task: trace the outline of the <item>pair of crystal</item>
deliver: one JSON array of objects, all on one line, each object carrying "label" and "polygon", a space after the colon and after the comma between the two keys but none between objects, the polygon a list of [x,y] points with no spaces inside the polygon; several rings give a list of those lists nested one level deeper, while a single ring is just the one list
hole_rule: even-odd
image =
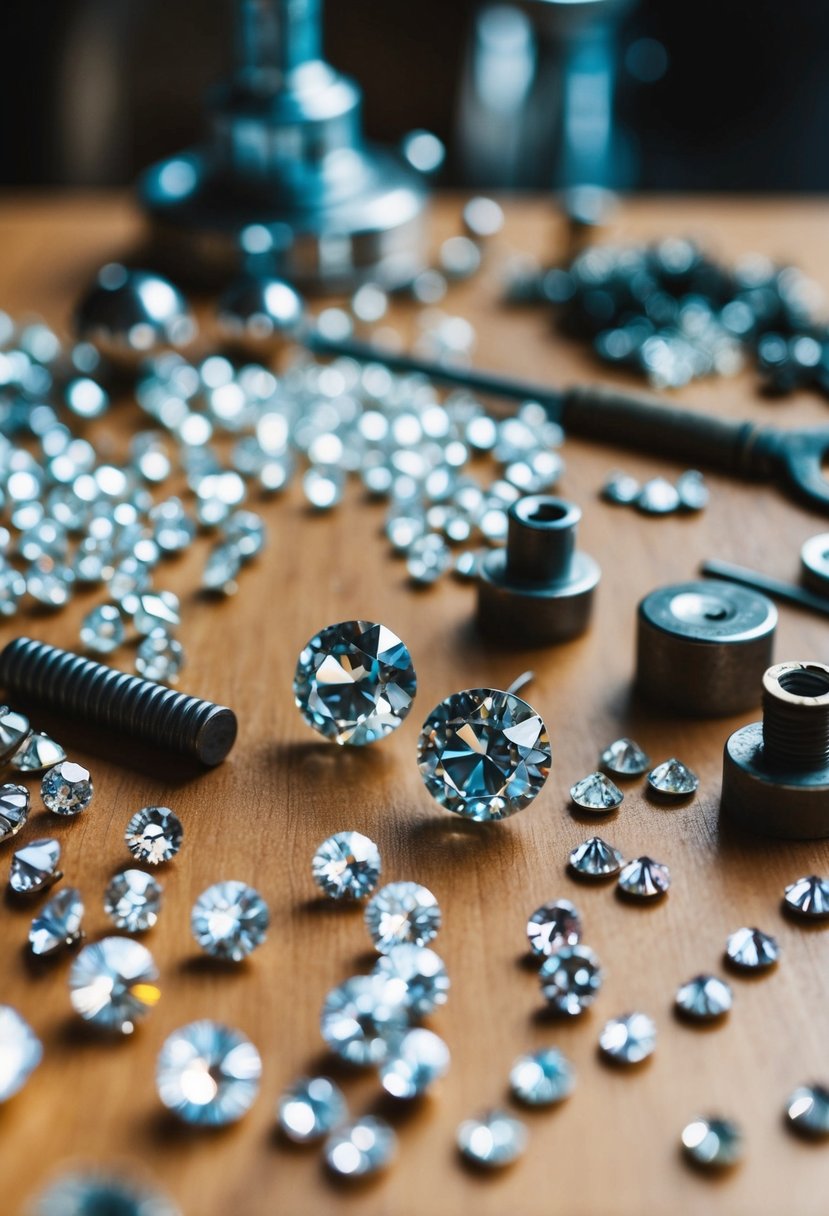
[{"label": "pair of crystal", "polygon": [[346,1100],[340,1088],[327,1077],[301,1077],[281,1095],[277,1109],[277,1122],[284,1136],[294,1143],[303,1145],[325,1140],[323,1153],[326,1164],[333,1174],[345,1178],[360,1178],[375,1174],[389,1165],[396,1151],[396,1135],[386,1121],[376,1116],[366,1116],[349,1122]]},{"label": "pair of crystal", "polygon": [[646,856],[631,859],[626,864],[620,851],[599,837],[591,837],[572,850],[568,859],[568,867],[576,874],[583,878],[601,880],[616,875],[619,893],[632,900],[658,899],[669,890],[671,881],[669,867]]}]

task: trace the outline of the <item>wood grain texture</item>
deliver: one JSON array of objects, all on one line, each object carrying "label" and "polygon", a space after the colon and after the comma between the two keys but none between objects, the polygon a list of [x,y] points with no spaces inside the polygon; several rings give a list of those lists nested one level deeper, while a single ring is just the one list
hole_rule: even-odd
[{"label": "wood grain texture", "polygon": [[[87,1033],[69,1014],[65,960],[38,970],[26,963],[24,946],[31,910],[6,903],[2,910],[0,999],[19,1008],[43,1038],[47,1057],[23,1093],[0,1111],[4,1211],[16,1213],[34,1188],[71,1162],[131,1164],[159,1179],[189,1216],[359,1213],[363,1216],[505,1216],[629,1216],[642,1211],[730,1216],[824,1212],[828,1150],[800,1143],[782,1128],[782,1103],[794,1085],[828,1075],[829,932],[799,928],[779,913],[783,887],[798,875],[829,870],[829,844],[769,842],[725,832],[717,822],[722,744],[741,721],[671,721],[630,701],[635,607],[644,592],[693,575],[701,559],[715,555],[795,578],[802,540],[827,525],[766,487],[740,485],[711,474],[712,506],[699,518],[646,519],[599,503],[596,490],[611,467],[642,475],[679,472],[679,465],[570,441],[562,490],[585,508],[580,542],[604,568],[593,625],[585,638],[554,650],[515,654],[478,641],[469,627],[474,594],[451,580],[418,595],[380,537],[383,510],[350,491],[346,505],[328,518],[309,515],[295,492],[261,507],[272,532],[268,553],[245,573],[236,599],[209,605],[194,594],[207,542],[160,570],[158,582],[184,596],[185,690],[234,706],[242,726],[237,747],[221,769],[195,775],[63,725],[62,734],[95,774],[96,800],[80,821],[63,823],[35,812],[22,840],[53,832],[62,840],[65,877],[84,892],[91,938],[106,932],[100,898],[109,875],[128,860],[121,838],[129,814],[144,804],[169,804],[185,822],[184,851],[161,875],[167,904],[147,942],[162,969],[163,1001],[131,1040],[113,1043]],[[433,1098],[396,1116],[401,1153],[389,1175],[366,1189],[342,1189],[326,1179],[317,1154],[289,1149],[274,1136],[274,1104],[284,1084],[322,1062],[317,1013],[328,988],[372,961],[361,913],[318,902],[308,864],[319,840],[346,826],[366,831],[382,848],[385,879],[414,878],[436,891],[446,922],[436,943],[453,977],[451,1001],[431,1022],[451,1046],[454,1067]],[[532,808],[502,825],[468,826],[431,804],[413,758],[419,725],[431,705],[459,687],[505,684],[527,666],[538,674],[527,695],[549,724],[555,755],[552,777]],[[411,646],[419,674],[419,696],[408,722],[382,745],[357,752],[316,741],[292,706],[291,681],[296,655],[310,634],[326,623],[355,617],[384,621]],[[97,265],[134,241],[137,221],[124,200],[71,198],[10,199],[0,209],[0,307],[64,324],[79,286]],[[264,1055],[261,1098],[245,1122],[223,1134],[191,1134],[162,1117],[152,1081],[155,1056],[169,1031],[201,1015],[221,1018],[249,1033]],[[651,200],[626,203],[611,235],[626,240],[686,231],[729,260],[752,249],[795,261],[829,285],[828,208],[823,202]],[[482,1178],[459,1165],[452,1142],[459,1120],[504,1098],[508,1067],[520,1051],[544,1044],[560,1045],[579,1070],[577,1091],[564,1108],[527,1117],[532,1136],[525,1160],[502,1176]],[[536,977],[524,962],[524,922],[539,902],[565,895],[582,909],[587,938],[606,966],[607,982],[591,1014],[567,1024],[543,1020]],[[542,313],[499,308],[495,275],[453,290],[447,307],[475,321],[480,364],[560,383],[613,377],[553,335]],[[649,804],[635,783],[612,821],[578,821],[567,808],[567,788],[594,767],[599,748],[622,733],[633,734],[657,760],[676,753],[702,775],[699,798],[675,810]],[[755,982],[734,979],[735,1006],[725,1026],[701,1033],[675,1022],[670,1007],[677,984],[702,970],[719,970],[726,935],[741,924],[757,924],[779,936],[784,957],[778,971]],[[189,932],[189,907],[202,888],[225,877],[246,880],[265,893],[273,914],[269,941],[247,964],[230,971],[199,960]],[[670,864],[675,882],[667,900],[653,908],[622,905],[610,889],[579,886],[564,874],[567,852],[596,828],[630,856],[645,852]],[[753,373],[741,379],[699,383],[674,397],[699,409],[790,424],[826,422],[826,404],[811,394],[775,404],[758,397]],[[702,1111],[738,1117],[748,1138],[745,1163],[719,1182],[695,1175],[680,1160],[676,1138],[686,1119]],[[648,1066],[628,1074],[602,1067],[595,1052],[604,1018],[642,1008],[659,1023],[659,1048]],[[551,254],[562,237],[557,219],[543,202],[512,202],[501,247]],[[826,622],[781,608],[777,657],[826,659]],[[84,592],[66,613],[4,622],[0,642],[22,631],[73,648],[81,616],[96,599]],[[137,415],[127,402],[91,431],[99,451],[119,456]],[[371,1076],[343,1080],[355,1112],[377,1106],[379,1087]],[[435,236],[457,231],[459,201],[445,198],[435,207]]]}]

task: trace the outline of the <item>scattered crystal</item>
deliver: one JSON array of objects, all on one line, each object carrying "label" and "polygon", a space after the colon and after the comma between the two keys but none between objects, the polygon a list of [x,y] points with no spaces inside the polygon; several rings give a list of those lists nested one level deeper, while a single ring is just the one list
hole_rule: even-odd
[{"label": "scattered crystal", "polygon": [[74,816],[84,811],[92,801],[94,789],[89,771],[81,765],[65,760],[58,764],[44,775],[41,784],[41,797],[46,808],[53,813],[63,816]]},{"label": "scattered crystal", "polygon": [[21,894],[34,894],[56,882],[63,874],[57,869],[60,858],[60,844],[50,837],[33,841],[15,851],[12,858],[9,884],[12,891]]},{"label": "scattered crystal", "polygon": [[392,1052],[380,1065],[380,1081],[384,1090],[393,1097],[404,1100],[410,1100],[420,1096],[437,1080],[447,1073],[450,1062],[450,1052],[444,1041],[435,1033],[427,1029],[417,1028],[407,1031],[399,1041],[395,1041]]},{"label": "scattered crystal", "polygon": [[111,653],[123,644],[126,634],[124,619],[118,605],[106,603],[93,608],[83,619],[80,632],[80,639],[86,650],[96,653],[105,654]]},{"label": "scattered crystal", "polygon": [[829,1136],[829,1087],[817,1083],[798,1087],[789,1097],[786,1104],[786,1116],[790,1127],[807,1138],[822,1139]]},{"label": "scattered crystal", "polygon": [[809,919],[823,919],[829,917],[829,879],[813,875],[800,878],[786,887],[783,901],[785,910],[797,916]]},{"label": "scattered crystal", "polygon": [[184,662],[184,649],[178,640],[167,635],[164,631],[159,629],[143,639],[138,648],[135,663],[137,672],[146,679],[161,683],[171,684],[176,682]]},{"label": "scattered crystal", "polygon": [[32,954],[39,956],[50,955],[64,948],[73,946],[83,937],[82,926],[84,907],[80,894],[75,888],[67,887],[53,896],[33,919],[28,938]]},{"label": "scattered crystal", "polygon": [[25,786],[9,783],[0,785],[0,842],[10,839],[18,833],[25,825],[28,819],[30,804],[29,793]]},{"label": "scattered crystal", "polygon": [[157,985],[158,970],[151,954],[143,945],[129,938],[113,936],[85,946],[73,961],[69,975],[70,998],[73,1008],[84,1019],[105,1030],[128,1034],[134,1030],[135,1024],[146,1016],[158,1002],[161,994]]},{"label": "scattered crystal", "polygon": [[459,581],[470,582],[477,579],[481,560],[479,552],[468,550],[457,554],[452,569],[453,574]]},{"label": "scattered crystal", "polygon": [[144,863],[154,865],[171,860],[178,852],[181,846],[183,835],[183,828],[179,819],[168,807],[143,807],[129,819],[125,833],[125,842],[132,855]]},{"label": "scattered crystal", "polygon": [[547,1106],[560,1102],[572,1093],[575,1083],[575,1075],[572,1065],[560,1051],[554,1048],[546,1048],[521,1055],[514,1063],[510,1071],[510,1090],[517,1100],[531,1106]]},{"label": "scattered crystal", "polygon": [[395,1000],[406,1008],[412,1017],[420,1017],[432,1013],[437,1007],[447,1002],[450,982],[443,960],[430,948],[409,943],[392,946],[376,963],[374,973],[386,981]]},{"label": "scattered crystal", "polygon": [[242,558],[237,548],[225,542],[221,542],[213,547],[208,554],[202,575],[201,586],[206,591],[227,596],[234,595],[238,589],[237,579],[242,565]]},{"label": "scattered crystal", "polygon": [[410,881],[400,881],[385,885],[372,897],[365,909],[365,922],[373,942],[380,953],[388,954],[394,946],[404,943],[411,943],[417,946],[424,946],[436,936],[441,924],[441,912],[435,897],[428,888]]},{"label": "scattered crystal", "polygon": [[27,570],[26,583],[28,593],[41,607],[54,610],[64,607],[71,598],[74,582],[74,575],[70,567],[55,563],[53,559],[44,557],[31,564]]},{"label": "scattered crystal", "polygon": [[383,977],[376,975],[360,976],[350,978],[329,992],[323,1005],[320,1022],[322,1037],[333,1052],[350,1063],[363,1066],[382,1062],[408,1027],[407,1009],[397,999],[396,991],[387,985]]},{"label": "scattered crystal", "polygon": [[142,1182],[137,1182],[127,1178],[96,1173],[77,1172],[61,1177],[42,1194],[29,1216],[181,1216],[181,1212],[170,1200],[155,1189],[150,1189]]},{"label": "scattered crystal", "polygon": [[383,625],[356,620],[329,626],[310,639],[299,656],[294,683],[295,701],[307,723],[322,735],[341,744],[365,745],[384,737],[399,726],[408,713],[418,685],[409,652],[397,636]]},{"label": "scattered crystal", "polygon": [[527,936],[532,952],[537,955],[547,957],[556,953],[564,947],[576,945],[581,940],[582,925],[580,913],[572,903],[566,900],[545,903],[534,912],[527,923]]},{"label": "scattered crystal", "polygon": [[137,603],[133,616],[134,627],[142,637],[150,637],[157,629],[167,634],[173,633],[180,626],[181,620],[179,599],[173,592],[163,591],[146,592],[137,596]]},{"label": "scattered crystal", "polygon": [[684,1016],[692,1020],[706,1022],[719,1019],[729,1012],[732,1006],[732,994],[730,986],[723,980],[714,975],[702,974],[690,980],[678,989],[675,1000],[676,1009]]},{"label": "scattered crystal", "polygon": [[601,495],[604,500],[615,505],[633,505],[638,499],[642,490],[640,482],[632,475],[617,471],[609,475],[602,488]]},{"label": "scattered crystal", "polygon": [[544,961],[539,972],[543,995],[554,1011],[567,1016],[577,1016],[593,1003],[601,987],[603,975],[597,956],[588,946],[576,945],[564,948]]},{"label": "scattered crystal", "polygon": [[528,1137],[525,1124],[502,1110],[494,1110],[486,1113],[479,1118],[466,1120],[459,1126],[457,1133],[457,1145],[462,1156],[477,1166],[489,1169],[495,1169],[507,1166],[517,1160],[525,1151]]},{"label": "scattered crystal", "polygon": [[718,1169],[734,1165],[742,1155],[743,1146],[742,1135],[736,1123],[727,1119],[712,1117],[698,1117],[685,1126],[681,1135],[681,1143],[688,1158],[696,1165],[706,1168]]},{"label": "scattered crystal", "polygon": [[623,863],[622,853],[599,837],[595,836],[586,840],[571,851],[568,861],[570,868],[580,876],[592,878],[605,878],[618,873]]},{"label": "scattered crystal", "polygon": [[191,1125],[216,1127],[235,1123],[249,1110],[258,1094],[262,1070],[260,1053],[243,1033],[211,1020],[206,1019],[193,1022],[173,1032],[163,1043],[156,1065],[156,1087],[162,1104],[184,1122]]},{"label": "scattered crystal", "polygon": [[265,941],[270,919],[266,903],[257,891],[241,882],[232,880],[215,884],[204,891],[195,902],[191,917],[192,932],[197,944],[207,953],[218,958],[240,962]]},{"label": "scattered crystal", "polygon": [[328,1077],[301,1077],[280,1096],[277,1109],[277,1118],[280,1129],[287,1138],[296,1143],[305,1144],[321,1139],[345,1121],[347,1114],[346,1100],[340,1088]]},{"label": "scattered crystal", "polygon": [[381,871],[381,863],[379,851],[373,841],[355,830],[336,833],[321,843],[312,858],[312,873],[315,881],[325,895],[334,900],[347,899],[359,899],[371,893],[376,887]]},{"label": "scattered crystal", "polygon": [[623,800],[622,791],[604,773],[594,772],[581,780],[571,787],[570,794],[571,798],[576,805],[586,810],[603,813],[615,810],[620,806]]},{"label": "scattered crystal", "polygon": [[730,934],[726,943],[726,957],[733,966],[747,970],[756,970],[770,968],[779,960],[780,948],[775,938],[756,928],[743,927]]},{"label": "scattered crystal", "polygon": [[695,470],[689,470],[680,475],[676,483],[676,489],[679,496],[681,508],[686,511],[701,511],[709,504],[710,494],[702,474]]},{"label": "scattered crystal", "polygon": [[415,584],[425,586],[433,584],[452,564],[451,553],[445,541],[434,533],[428,533],[412,542],[407,551],[406,566],[410,578]]},{"label": "scattered crystal", "polygon": [[674,757],[660,764],[650,771],[647,778],[649,787],[652,792],[662,796],[674,798],[685,798],[690,796],[698,789],[699,779],[689,768]]},{"label": "scattered crystal", "polygon": [[650,767],[651,761],[647,755],[636,742],[628,738],[620,738],[609,745],[602,753],[600,760],[602,767],[614,775],[620,777],[630,777],[643,775]]},{"label": "scattered crystal", "polygon": [[9,1005],[0,1005],[0,1103],[5,1102],[13,1096],[24,1086],[30,1075],[41,1061],[43,1053],[41,1043],[24,1019]]},{"label": "scattered crystal", "polygon": [[0,615],[7,617],[14,616],[18,610],[21,599],[25,595],[27,587],[26,580],[21,573],[11,566],[4,566],[0,564]]},{"label": "scattered crystal", "polygon": [[397,1144],[397,1138],[392,1128],[382,1118],[366,1115],[359,1119],[341,1127],[330,1136],[324,1147],[324,1158],[329,1169],[338,1176],[359,1178],[373,1175],[387,1167],[395,1155]]},{"label": "scattered crystal", "polygon": [[[66,760],[66,754],[63,748],[49,736],[42,732],[33,732],[9,761],[12,770],[28,774],[39,774]],[[2,815],[2,804],[0,804],[0,815]]]},{"label": "scattered crystal", "polygon": [[655,477],[645,482],[642,487],[635,503],[638,509],[644,513],[652,515],[663,515],[672,513],[679,509],[681,503],[680,496],[675,486],[664,477]]},{"label": "scattered crystal", "polygon": [[29,721],[25,716],[3,704],[0,708],[0,764],[8,761],[28,739],[31,732]]},{"label": "scattered crystal", "polygon": [[261,516],[251,511],[241,510],[234,513],[228,520],[224,529],[224,536],[227,543],[237,550],[243,560],[247,561],[258,555],[264,549],[267,539],[267,533],[265,524]]},{"label": "scattered crystal", "polygon": [[[188,547],[194,538],[196,530],[195,523],[188,517],[181,501],[176,498],[170,498],[153,506],[149,513],[149,521],[153,529],[153,537],[160,548],[167,553],[177,553]],[[136,586],[135,591],[140,590]]]},{"label": "scattered crystal", "polygon": [[106,888],[104,899],[104,910],[117,929],[131,933],[147,931],[156,924],[162,900],[162,887],[151,875],[136,869],[128,869],[113,876]]},{"label": "scattered crystal", "polygon": [[652,1019],[644,1013],[636,1012],[611,1019],[604,1025],[599,1038],[599,1045],[603,1054],[613,1062],[627,1065],[641,1063],[653,1053],[656,1043],[656,1028]]},{"label": "scattered crystal", "polygon": [[314,465],[306,471],[302,481],[302,487],[304,495],[310,506],[319,511],[329,510],[338,505],[342,499],[344,484],[344,475],[342,470],[335,466]]},{"label": "scattered crystal", "polygon": [[660,897],[668,891],[670,886],[670,871],[666,865],[654,861],[645,855],[627,862],[618,875],[618,889],[627,896],[639,899],[647,899]]}]

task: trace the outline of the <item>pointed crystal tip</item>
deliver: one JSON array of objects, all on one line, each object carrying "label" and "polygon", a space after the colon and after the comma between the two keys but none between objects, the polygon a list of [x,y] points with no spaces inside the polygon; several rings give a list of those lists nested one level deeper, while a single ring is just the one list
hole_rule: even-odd
[{"label": "pointed crystal tip", "polygon": [[657,862],[646,856],[630,860],[620,871],[618,882],[619,889],[624,895],[638,899],[649,899],[661,897],[669,890],[671,881],[669,868],[662,863]]},{"label": "pointed crystal tip", "polygon": [[590,774],[571,787],[570,794],[572,801],[582,809],[600,813],[605,813],[618,809],[623,800],[623,795],[618,786],[603,773],[598,771]]},{"label": "pointed crystal tip", "polygon": [[699,780],[695,773],[676,758],[671,758],[656,766],[648,775],[648,785],[652,793],[668,798],[683,798],[688,797],[698,790]]},{"label": "pointed crystal tip", "polygon": [[820,919],[829,917],[829,879],[813,875],[802,877],[786,887],[783,901],[785,910],[795,916],[811,919]]},{"label": "pointed crystal tip", "polygon": [[746,970],[760,970],[769,968],[775,965],[779,958],[780,950],[776,939],[755,927],[742,927],[734,932],[728,937],[726,945],[726,959],[734,967]]},{"label": "pointed crystal tip", "polygon": [[712,1021],[722,1017],[731,1010],[732,1002],[732,994],[730,986],[723,980],[713,975],[702,974],[693,978],[679,988],[676,995],[675,1004],[678,1013],[692,1021]]},{"label": "pointed crystal tip", "polygon": [[624,777],[642,776],[649,768],[651,763],[650,759],[643,749],[632,739],[624,737],[611,743],[602,753],[600,759],[601,766],[615,776]]},{"label": "pointed crystal tip", "polygon": [[83,938],[82,925],[84,906],[78,890],[72,887],[67,887],[53,896],[33,919],[28,939],[32,954],[41,957],[50,955],[76,944]]},{"label": "pointed crystal tip", "polygon": [[623,854],[598,836],[592,836],[572,850],[569,856],[568,863],[571,869],[580,876],[592,878],[606,878],[618,873],[623,863]]}]

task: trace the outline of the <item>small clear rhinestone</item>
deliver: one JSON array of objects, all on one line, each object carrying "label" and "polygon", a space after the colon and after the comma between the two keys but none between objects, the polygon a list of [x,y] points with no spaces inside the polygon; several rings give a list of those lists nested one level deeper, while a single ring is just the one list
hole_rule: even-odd
[{"label": "small clear rhinestone", "polygon": [[544,960],[539,973],[543,996],[555,1012],[568,1016],[577,1016],[592,1004],[601,988],[603,973],[597,957],[589,947],[583,945],[569,946]]},{"label": "small clear rhinestone", "polygon": [[466,1120],[459,1126],[457,1133],[457,1145],[462,1156],[477,1166],[489,1169],[495,1169],[507,1166],[517,1160],[525,1151],[528,1138],[525,1124],[502,1110],[493,1110],[486,1113],[479,1118]]},{"label": "small clear rhinestone", "polygon": [[634,1012],[609,1020],[602,1029],[599,1039],[599,1045],[604,1056],[616,1063],[625,1064],[634,1064],[641,1063],[653,1053],[656,1043],[656,1028],[652,1019],[644,1013]]},{"label": "small clear rhinestone", "polygon": [[165,590],[149,591],[138,595],[133,618],[134,627],[141,636],[150,637],[157,629],[168,635],[179,629],[181,621],[179,598],[173,593]]},{"label": "small clear rhinestone", "polygon": [[397,728],[407,715],[416,692],[416,678],[408,650],[396,635],[384,626],[365,621],[346,621],[326,628],[309,640],[299,656],[294,683],[294,693],[297,706],[308,724],[322,735],[338,743],[362,746],[384,737]]},{"label": "small clear rhinestone", "polygon": [[69,886],[53,896],[33,919],[28,938],[30,949],[34,956],[47,956],[74,945],[83,938],[82,925],[84,906],[78,890]]},{"label": "small clear rhinestone", "polygon": [[641,483],[632,475],[621,472],[614,472],[608,476],[602,488],[601,495],[604,500],[614,505],[631,505],[637,501],[642,489]]},{"label": "small clear rhinestone", "polygon": [[689,768],[674,757],[660,764],[650,771],[647,778],[649,787],[652,792],[665,797],[676,798],[685,798],[690,796],[698,789],[699,779]]},{"label": "small clear rhinestone", "polygon": [[0,763],[4,763],[10,759],[28,739],[31,732],[29,720],[23,715],[3,704],[0,708]]},{"label": "small clear rhinestone", "polygon": [[531,950],[536,955],[548,957],[566,946],[577,945],[581,938],[582,923],[579,911],[569,900],[559,900],[546,903],[538,908],[529,919],[526,931]]},{"label": "small clear rhinestone", "polygon": [[150,1189],[141,1181],[99,1173],[73,1172],[58,1179],[40,1196],[29,1216],[181,1216],[180,1210],[165,1196],[154,1189]]},{"label": "small clear rhinestone", "polygon": [[258,555],[264,549],[267,539],[267,531],[263,518],[254,512],[246,510],[242,510],[234,513],[227,522],[224,528],[224,535],[227,542],[236,549],[243,560],[247,561]]},{"label": "small clear rhinestone", "polygon": [[82,766],[67,760],[58,764],[44,775],[41,784],[41,796],[44,804],[49,811],[62,816],[74,816],[85,810],[92,800],[94,789],[89,771]]},{"label": "small clear rhinestone", "polygon": [[676,488],[679,496],[681,508],[686,511],[701,511],[709,504],[710,494],[702,473],[695,470],[688,470],[679,476],[676,482]]},{"label": "small clear rhinestone", "polygon": [[594,772],[576,783],[570,790],[570,797],[576,805],[588,811],[603,813],[618,809],[623,800],[623,793],[615,783],[602,772]]},{"label": "small clear rhinestone", "polygon": [[137,672],[146,679],[161,683],[171,684],[176,682],[184,663],[184,648],[178,640],[167,635],[164,630],[158,629],[142,640],[137,650],[135,664]]},{"label": "small clear rhinestone", "polygon": [[93,608],[84,618],[80,630],[80,639],[86,650],[96,653],[108,654],[114,651],[123,644],[126,634],[124,618],[118,605],[106,603]]},{"label": "small clear rhinestone", "polygon": [[602,753],[600,759],[602,767],[615,776],[626,778],[643,775],[650,767],[651,763],[650,758],[636,742],[629,738],[620,738],[609,745]]},{"label": "small clear rhinestone", "polygon": [[428,533],[412,542],[407,551],[406,558],[406,566],[409,577],[415,585],[428,586],[436,582],[452,563],[451,553],[445,541],[435,533]]},{"label": "small clear rhinestone", "polygon": [[324,1158],[329,1169],[338,1176],[361,1178],[378,1173],[389,1165],[396,1153],[397,1139],[391,1127],[383,1119],[367,1115],[338,1129],[328,1139],[324,1148]]},{"label": "small clear rhinestone", "polygon": [[676,1010],[684,1016],[695,1021],[709,1022],[720,1018],[729,1012],[732,1006],[732,994],[730,986],[723,980],[713,975],[703,974],[693,978],[679,988],[675,1000]]},{"label": "small clear rhinestone", "polygon": [[74,575],[71,568],[54,562],[52,558],[41,558],[29,566],[26,577],[27,589],[30,596],[43,608],[54,610],[64,607],[71,599],[74,583]]},{"label": "small clear rhinestone", "polygon": [[516,1099],[530,1106],[547,1106],[560,1102],[572,1093],[575,1083],[575,1075],[572,1065],[560,1051],[554,1048],[546,1048],[525,1054],[516,1059],[510,1071],[510,1089]]},{"label": "small clear rhinestone", "polygon": [[218,958],[239,962],[265,941],[270,918],[266,903],[257,891],[241,882],[232,880],[218,883],[205,890],[197,899],[192,910],[191,923],[193,935],[198,945],[207,953]]},{"label": "small clear rhinestone", "polygon": [[595,836],[586,840],[571,851],[567,863],[573,871],[583,877],[602,879],[617,874],[623,863],[622,853],[599,837]]},{"label": "small clear rhinestone", "polygon": [[23,1087],[31,1074],[41,1061],[43,1053],[41,1043],[24,1019],[10,1006],[0,1004],[0,1103],[7,1101]]},{"label": "small clear rhinestone", "polygon": [[470,689],[450,696],[435,707],[424,723],[418,742],[418,764],[426,787],[441,807],[479,822],[501,819],[520,811],[536,797],[546,780],[551,762],[550,744],[543,721],[531,706],[514,694],[491,689]]},{"label": "small clear rhinestone", "polygon": [[244,1034],[217,1022],[205,1019],[191,1023],[173,1032],[163,1043],[156,1065],[156,1086],[162,1104],[184,1122],[191,1125],[216,1127],[235,1123],[249,1110],[258,1094],[262,1070],[260,1053]]},{"label": "small clear rhinestone", "polygon": [[320,1022],[322,1037],[333,1052],[350,1063],[362,1066],[382,1063],[409,1025],[406,1008],[396,1000],[395,990],[387,985],[383,978],[376,975],[360,976],[350,978],[330,991],[323,1005]]},{"label": "small clear rhinestone", "polygon": [[743,1145],[741,1131],[732,1120],[714,1117],[699,1117],[687,1124],[681,1135],[681,1142],[686,1155],[694,1164],[704,1168],[720,1169],[734,1165],[741,1158]]},{"label": "small clear rhinestone", "polygon": [[404,1100],[414,1099],[426,1092],[434,1082],[445,1075],[450,1065],[450,1052],[444,1041],[435,1033],[427,1029],[415,1028],[406,1032],[400,1040],[395,1042],[392,1052],[380,1066],[380,1081],[383,1089],[393,1097]]},{"label": "small clear rhinestone", "polygon": [[786,1104],[786,1117],[791,1128],[807,1138],[820,1139],[829,1137],[829,1087],[817,1083],[798,1087],[789,1097]]},{"label": "small clear rhinestone", "polygon": [[10,765],[15,771],[28,774],[39,774],[60,763],[66,759],[64,748],[43,732],[34,732],[29,738],[11,758]]},{"label": "small clear rhinestone", "polygon": [[53,884],[62,876],[58,868],[61,850],[58,842],[50,837],[33,841],[15,851],[12,858],[9,884],[12,891],[21,894],[34,894]]},{"label": "small clear rhinestone", "polygon": [[149,1013],[159,1001],[158,970],[151,954],[143,945],[129,938],[112,936],[85,946],[73,961],[69,975],[70,998],[73,1008],[84,1019],[105,1030],[128,1034],[134,1030],[135,1024]]},{"label": "small clear rhinestone", "polygon": [[437,1007],[446,1003],[450,986],[450,980],[442,960],[435,952],[428,948],[409,943],[392,946],[376,963],[374,973],[383,978],[390,986],[389,990],[397,1001],[407,1009],[412,1017],[420,1017],[432,1013]]},{"label": "small clear rhinestone", "polygon": [[821,919],[829,917],[829,879],[813,875],[800,878],[786,887],[783,901],[785,910],[794,915],[808,919]]},{"label": "small clear rhinestone", "polygon": [[14,616],[18,610],[19,604],[27,589],[26,581],[22,574],[11,566],[0,565],[0,615],[7,617]]},{"label": "small clear rhinestone", "polygon": [[130,933],[143,932],[153,927],[157,921],[162,899],[162,887],[151,875],[136,869],[128,869],[113,876],[106,888],[104,899],[104,910],[118,929]]},{"label": "small clear rhinestone", "polygon": [[347,1114],[346,1100],[340,1088],[327,1077],[303,1077],[294,1082],[280,1097],[277,1109],[278,1125],[285,1136],[295,1143],[306,1144],[321,1139],[345,1121]]},{"label": "small clear rhinestone", "polygon": [[730,934],[726,943],[726,957],[729,963],[738,968],[746,970],[760,970],[772,967],[779,959],[780,949],[775,938],[756,928],[743,927]]},{"label": "small clear rhinestone", "polygon": [[635,501],[637,508],[644,513],[654,515],[663,515],[675,512],[680,506],[680,496],[675,486],[665,478],[655,477],[645,482],[642,486],[639,494]]},{"label": "small clear rhinestone", "polygon": [[316,851],[312,860],[312,872],[314,880],[325,895],[334,900],[347,899],[359,899],[371,893],[376,887],[381,871],[381,861],[379,851],[373,841],[356,831],[345,831],[334,834],[323,842]]},{"label": "small clear rhinestone", "polygon": [[18,833],[27,823],[30,806],[30,800],[28,791],[25,786],[12,783],[0,784],[0,842],[10,839]]},{"label": "small clear rhinestone", "polygon": [[380,953],[387,954],[394,946],[404,943],[412,943],[418,946],[426,945],[436,936],[441,924],[441,912],[436,899],[432,892],[422,885],[408,881],[400,881],[383,886],[370,900],[365,911],[365,921],[372,940]]},{"label": "small clear rhinestone", "polygon": [[125,842],[132,855],[144,863],[155,865],[171,860],[179,851],[183,837],[183,828],[179,819],[169,808],[149,806],[143,808],[134,814],[129,821],[125,833]]},{"label": "small clear rhinestone", "polygon": [[625,863],[618,876],[618,888],[624,894],[635,899],[648,899],[661,897],[669,890],[671,881],[669,868],[662,863],[657,862],[646,856],[642,856]]},{"label": "small clear rhinestone", "polygon": [[237,579],[242,565],[242,559],[239,551],[228,543],[220,542],[210,550],[203,570],[201,584],[204,590],[219,595],[230,596],[236,594],[238,587]]}]

